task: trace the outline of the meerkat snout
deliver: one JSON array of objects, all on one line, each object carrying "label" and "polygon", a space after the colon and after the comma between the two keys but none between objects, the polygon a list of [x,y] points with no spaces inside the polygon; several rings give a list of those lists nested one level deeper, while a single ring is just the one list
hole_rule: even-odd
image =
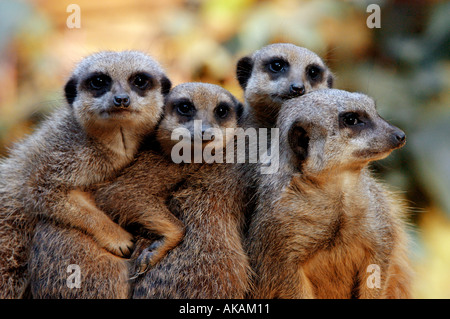
[{"label": "meerkat snout", "polygon": [[293,83],[295,84],[291,84],[290,89],[290,97],[296,97],[301,96],[305,94],[305,86],[302,84],[304,83]]},{"label": "meerkat snout", "polygon": [[401,130],[397,128],[396,129],[392,135],[393,144],[395,148],[399,148],[404,146],[406,142],[406,134]]},{"label": "meerkat snout", "polygon": [[130,104],[130,98],[128,94],[120,94],[114,96],[113,102],[116,107],[123,107],[127,108]]}]

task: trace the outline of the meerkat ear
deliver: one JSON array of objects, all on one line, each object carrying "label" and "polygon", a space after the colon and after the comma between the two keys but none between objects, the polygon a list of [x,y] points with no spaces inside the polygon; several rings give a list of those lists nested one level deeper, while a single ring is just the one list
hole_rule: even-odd
[{"label": "meerkat ear", "polygon": [[289,131],[288,136],[288,141],[291,148],[296,155],[299,161],[303,161],[308,157],[309,136],[306,129],[298,122],[292,125]]},{"label": "meerkat ear", "polygon": [[240,59],[237,64],[236,72],[238,81],[241,86],[245,91],[247,84],[247,83],[252,73],[253,65],[253,60],[249,57],[248,56]]},{"label": "meerkat ear", "polygon": [[161,94],[162,92],[163,96],[167,96],[171,89],[172,85],[171,81],[165,76],[162,76],[161,81]]},{"label": "meerkat ear", "polygon": [[330,73],[328,76],[327,81],[328,88],[333,88],[334,82],[334,78],[333,74]]},{"label": "meerkat ear", "polygon": [[74,78],[69,79],[64,88],[65,97],[69,105],[72,105],[77,95],[77,84],[78,80],[77,79],[73,77]]}]

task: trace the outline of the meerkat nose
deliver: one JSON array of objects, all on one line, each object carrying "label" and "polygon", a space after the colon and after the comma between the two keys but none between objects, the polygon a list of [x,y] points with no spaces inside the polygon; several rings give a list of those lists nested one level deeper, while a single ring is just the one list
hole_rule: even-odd
[{"label": "meerkat nose", "polygon": [[130,99],[128,95],[126,94],[122,94],[114,96],[114,100],[113,101],[115,106],[120,107],[128,107],[130,104]]},{"label": "meerkat nose", "polygon": [[406,135],[402,130],[398,129],[393,134],[392,140],[393,139],[394,141],[394,145],[395,143],[396,147],[400,147],[404,145],[406,141]]},{"label": "meerkat nose", "polygon": [[303,84],[301,83],[292,83],[290,87],[290,91],[291,95],[296,96],[300,96],[304,94],[305,92],[305,88]]}]

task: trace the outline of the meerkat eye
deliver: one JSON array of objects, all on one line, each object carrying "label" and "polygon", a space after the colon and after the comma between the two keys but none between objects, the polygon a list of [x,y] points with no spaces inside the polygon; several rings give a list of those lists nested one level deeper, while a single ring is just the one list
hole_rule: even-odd
[{"label": "meerkat eye", "polygon": [[132,82],[132,86],[133,85],[141,90],[145,90],[148,86],[150,82],[149,80],[149,76],[143,73],[141,73],[136,75],[135,75],[131,82]]},{"label": "meerkat eye", "polygon": [[107,75],[101,74],[103,75],[97,75],[93,77],[89,80],[89,84],[92,89],[96,90],[100,90],[105,88],[108,86],[109,86],[111,80],[110,79]]},{"label": "meerkat eye", "polygon": [[175,104],[175,108],[178,114],[184,116],[193,116],[195,113],[195,108],[193,104],[189,101],[181,101]]},{"label": "meerkat eye", "polygon": [[283,71],[286,69],[287,65],[286,61],[280,59],[276,59],[276,60],[271,61],[268,65],[269,70],[274,73],[278,73]]},{"label": "meerkat eye", "polygon": [[312,81],[316,82],[321,80],[323,71],[322,68],[316,65],[311,65],[309,66],[308,66],[306,71],[307,73],[308,78]]},{"label": "meerkat eye", "polygon": [[316,79],[318,77],[320,70],[316,67],[312,67],[310,68],[308,73],[311,79]]},{"label": "meerkat eye", "polygon": [[226,117],[227,117],[228,113],[229,113],[230,107],[225,103],[219,103],[219,104],[215,109],[215,113],[218,117],[222,119]]},{"label": "meerkat eye", "polygon": [[361,121],[359,114],[358,114],[354,112],[350,112],[346,113],[342,116],[343,122],[346,126],[353,126],[361,124],[365,124]]}]

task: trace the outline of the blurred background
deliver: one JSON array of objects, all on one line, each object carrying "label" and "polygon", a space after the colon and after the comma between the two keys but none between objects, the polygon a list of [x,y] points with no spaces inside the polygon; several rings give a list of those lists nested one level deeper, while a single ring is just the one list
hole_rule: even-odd
[{"label": "blurred background", "polygon": [[[450,5],[449,1],[403,0],[380,1],[280,0],[271,1],[255,0],[176,0],[132,1],[52,0],[19,1],[1,0],[0,5],[0,156],[6,155],[8,146],[30,132],[46,113],[63,103],[62,89],[75,63],[88,54],[101,50],[137,49],[147,52],[162,63],[174,85],[188,81],[202,81],[222,85],[242,100],[242,92],[235,77],[235,66],[238,59],[267,44],[275,42],[290,42],[314,51],[321,56],[336,75],[336,88],[366,93],[376,100],[380,114],[407,133],[407,146],[374,165],[375,174],[403,196],[410,208],[409,217],[412,238],[411,255],[416,272],[414,298],[450,298]],[[381,9],[381,27],[370,29],[366,21],[372,13],[366,11],[369,4],[377,4]],[[75,21],[69,6],[74,3],[80,8],[80,28],[69,28]]]}]

